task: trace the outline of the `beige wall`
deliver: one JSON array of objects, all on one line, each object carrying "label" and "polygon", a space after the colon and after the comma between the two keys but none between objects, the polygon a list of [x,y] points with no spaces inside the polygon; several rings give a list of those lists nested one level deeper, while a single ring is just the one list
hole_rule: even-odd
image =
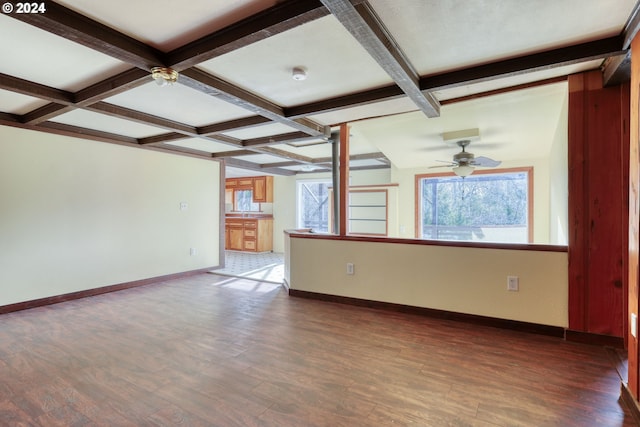
[{"label": "beige wall", "polygon": [[550,207],[549,218],[549,241],[555,244],[568,244],[568,143],[567,139],[568,131],[568,96],[563,104],[550,154],[550,169],[549,192]]},{"label": "beige wall", "polygon": [[[0,126],[0,305],[8,304],[131,281],[219,265],[220,163],[133,148]],[[180,202],[188,203],[188,210],[180,210]],[[197,255],[190,256],[190,248],[196,248]]]},{"label": "beige wall", "polygon": [[[292,289],[457,312],[562,327],[568,327],[567,252],[555,252],[449,247],[393,243],[380,243],[328,240],[292,237],[290,243],[289,285]],[[519,276],[520,292],[507,292],[507,279],[509,275]],[[355,264],[355,275],[346,275],[346,265],[349,261]]]}]

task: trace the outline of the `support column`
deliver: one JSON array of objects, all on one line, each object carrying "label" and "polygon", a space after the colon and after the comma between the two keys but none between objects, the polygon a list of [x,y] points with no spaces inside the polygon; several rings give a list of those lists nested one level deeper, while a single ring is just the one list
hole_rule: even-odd
[{"label": "support column", "polygon": [[[627,316],[629,321],[632,314],[637,315],[640,297],[639,287],[639,252],[640,236],[639,232],[640,216],[640,138],[639,134],[640,94],[640,37],[636,36],[633,41],[631,47],[632,60],[631,64],[630,127],[630,144],[629,175],[628,189],[629,193],[628,262],[628,311]],[[628,389],[637,403],[638,400],[639,388],[638,339],[632,335],[629,327],[627,340],[628,356]]]},{"label": "support column", "polygon": [[626,319],[628,238],[629,126],[628,84],[603,89],[601,72],[597,70],[569,76],[569,142],[568,146],[569,174],[569,329],[566,337],[576,340],[599,340],[598,343],[622,346],[626,335],[627,326]]},{"label": "support column", "polygon": [[340,125],[340,145],[339,150],[340,154],[339,165],[339,171],[340,175],[339,184],[340,201],[339,210],[339,236],[346,236],[348,231],[348,211],[349,189],[349,127],[346,123]]}]

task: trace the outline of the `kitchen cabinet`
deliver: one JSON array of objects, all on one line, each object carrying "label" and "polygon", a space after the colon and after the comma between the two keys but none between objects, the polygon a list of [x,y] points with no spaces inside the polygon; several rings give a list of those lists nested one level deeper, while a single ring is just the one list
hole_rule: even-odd
[{"label": "kitchen cabinet", "polygon": [[261,176],[259,177],[254,177],[253,184],[253,198],[254,202],[270,203],[273,202],[273,176]]},{"label": "kitchen cabinet", "polygon": [[262,252],[271,251],[273,247],[273,218],[226,218],[225,235],[225,249],[232,250],[255,252]]},{"label": "kitchen cabinet", "polygon": [[225,182],[225,187],[227,192],[231,192],[232,195],[234,190],[252,190],[252,199],[254,203],[273,203],[273,176],[258,176],[256,177],[239,178],[227,179]]},{"label": "kitchen cabinet", "polygon": [[226,222],[225,233],[226,242],[225,248],[231,250],[237,250],[241,251],[244,250],[243,236],[244,232],[243,225],[244,225],[242,220],[229,220]]}]

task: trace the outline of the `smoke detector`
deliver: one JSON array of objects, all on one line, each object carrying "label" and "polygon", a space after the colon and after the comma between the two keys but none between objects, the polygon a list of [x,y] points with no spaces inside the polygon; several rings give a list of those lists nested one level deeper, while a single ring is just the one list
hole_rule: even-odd
[{"label": "smoke detector", "polygon": [[306,80],[307,76],[307,72],[305,68],[303,67],[294,67],[292,70],[292,78],[297,81],[301,81]]}]

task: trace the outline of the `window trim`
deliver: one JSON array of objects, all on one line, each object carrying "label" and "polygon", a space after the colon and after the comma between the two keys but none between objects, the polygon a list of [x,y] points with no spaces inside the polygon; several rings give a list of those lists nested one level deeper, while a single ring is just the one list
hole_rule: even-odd
[{"label": "window trim", "polygon": [[[524,167],[519,167],[495,169],[491,169],[475,170],[472,175],[509,173],[519,173],[523,172],[527,174],[528,186],[528,213],[528,240],[526,244],[532,244],[534,235],[534,170],[533,166],[528,166]],[[416,239],[427,240],[422,238],[420,206],[421,202],[420,181],[425,178],[448,177],[455,177],[456,175],[452,172],[442,172],[438,173],[434,173],[416,174],[414,182],[414,233]]]},{"label": "window trim", "polygon": [[[306,184],[310,184],[319,183],[327,185],[328,193],[328,204],[331,205],[331,198],[330,193],[332,185],[332,180],[329,178],[310,178],[306,179],[302,179],[296,180],[295,204],[296,226],[298,228],[302,228],[300,222],[302,212],[300,208],[300,199],[301,185]],[[328,233],[331,233],[331,212],[329,212],[328,225]]]}]

